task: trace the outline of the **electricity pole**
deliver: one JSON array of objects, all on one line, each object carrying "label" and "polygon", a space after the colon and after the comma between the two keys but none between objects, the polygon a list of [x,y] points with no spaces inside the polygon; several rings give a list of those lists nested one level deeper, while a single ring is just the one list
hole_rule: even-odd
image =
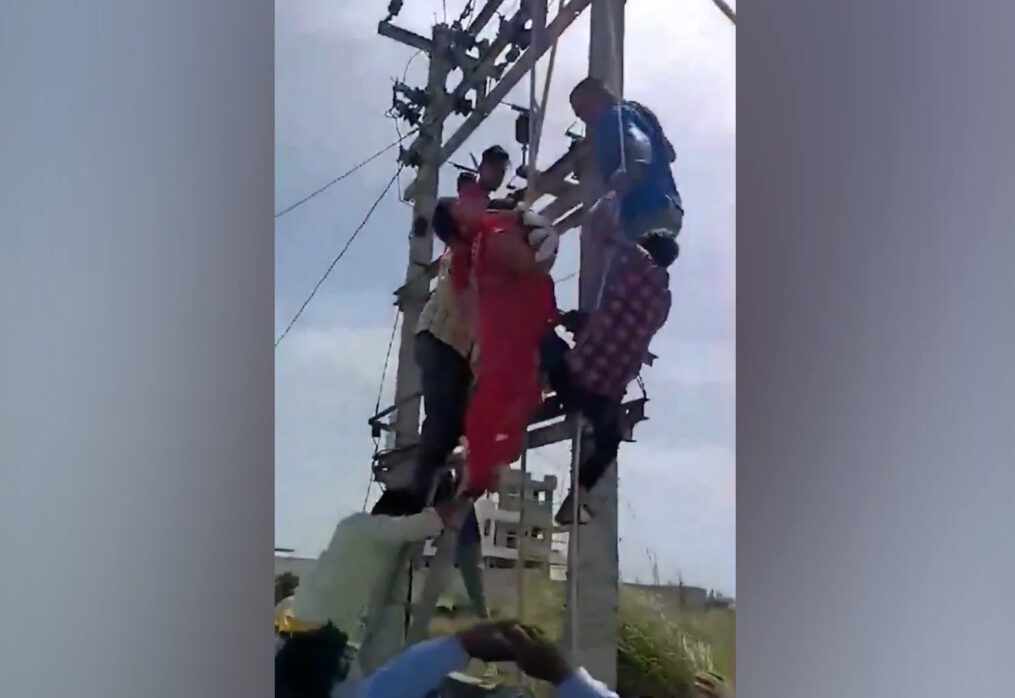
[{"label": "electricity pole", "polygon": [[[402,322],[397,366],[395,395],[394,446],[398,448],[417,442],[419,430],[421,375],[414,357],[414,338],[419,317],[429,295],[430,277],[426,272],[434,254],[433,233],[428,224],[424,229],[413,225],[410,235],[409,256],[404,284],[398,293],[397,302],[402,312]],[[431,49],[428,53],[429,62],[428,79],[425,90],[426,104],[419,134],[421,146],[420,155],[421,163],[417,173],[418,188],[413,207],[413,222],[420,219],[429,220],[435,207],[438,194],[439,165],[437,159],[443,135],[444,118],[431,119],[433,106],[446,96],[445,84],[452,66],[447,57],[450,46],[448,28],[444,25],[436,25],[432,31]]]},{"label": "electricity pole", "polygon": [[[495,38],[478,42],[477,35],[496,12],[503,0],[488,0],[469,26],[437,24],[429,39],[392,25],[390,17],[380,23],[377,33],[425,52],[430,61],[418,136],[400,155],[402,162],[419,169],[405,191],[405,200],[413,200],[413,227],[405,284],[395,293],[403,315],[394,404],[370,420],[376,434],[384,430],[394,433],[394,450],[378,454],[374,471],[381,483],[392,488],[414,459],[414,446],[418,441],[420,409],[420,373],[414,359],[415,329],[437,267],[433,262],[433,234],[429,227],[414,225],[419,219],[429,221],[436,202],[439,167],[455,153],[583,11],[591,4],[590,75],[601,78],[617,92],[622,88],[624,0],[567,0],[547,23],[545,0],[525,0],[517,14],[502,20]],[[616,470],[612,467],[592,494],[597,514],[590,525],[582,527],[579,554],[568,558],[568,579],[577,579],[576,661],[595,668],[597,678],[615,687],[616,677],[618,572]],[[560,234],[579,226],[586,208],[599,194],[593,165],[586,161],[590,148],[578,141],[573,148],[536,176],[525,200],[545,202],[536,208],[552,220]],[[570,439],[575,432],[560,405],[548,401],[533,418],[527,434],[527,448],[537,448]],[[389,612],[369,621],[368,638],[372,664],[396,654],[404,640],[405,616]],[[601,266],[583,240],[581,256],[580,306],[587,309],[596,299],[588,289],[598,284]],[[644,419],[644,400],[632,400],[624,405],[624,432]],[[421,603],[413,618],[417,630],[425,629],[432,609]],[[464,122],[445,140],[444,122],[453,112],[465,117]],[[392,588],[404,600],[409,580],[408,565]],[[449,94],[445,86],[450,71],[461,67],[464,78]],[[436,593],[436,557],[423,592],[424,599]],[[568,178],[579,169],[583,170],[580,184]],[[438,558],[445,546],[454,540],[438,541]],[[541,24],[524,28],[535,16]],[[466,103],[468,94],[475,94],[475,103]],[[379,421],[394,412],[389,424]],[[497,62],[506,51],[506,61]]]}]

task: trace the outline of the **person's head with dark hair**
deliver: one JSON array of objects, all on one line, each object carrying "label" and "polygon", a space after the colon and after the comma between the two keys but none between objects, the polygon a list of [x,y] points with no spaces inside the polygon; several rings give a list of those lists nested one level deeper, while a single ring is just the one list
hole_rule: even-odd
[{"label": "person's head with dark hair", "polygon": [[431,218],[431,225],[436,236],[446,245],[450,246],[461,241],[461,237],[458,231],[456,222],[452,213],[452,209],[454,202],[454,198],[443,198],[438,201]]},{"label": "person's head with dark hair", "polygon": [[287,639],[275,655],[275,698],[329,698],[335,685],[345,680],[348,675],[351,662],[347,655],[348,636],[329,622],[323,627],[312,632],[295,634]]},{"label": "person's head with dark hair", "polygon": [[371,515],[399,517],[415,515],[421,512],[425,506],[418,495],[406,490],[386,489],[370,511]]},{"label": "person's head with dark hair", "polygon": [[279,602],[293,594],[299,585],[299,577],[292,573],[287,571],[275,577],[275,603],[277,606]]},{"label": "person's head with dark hair", "polygon": [[480,185],[488,192],[494,192],[502,186],[510,163],[510,157],[506,150],[497,144],[483,151],[480,163],[478,180]]},{"label": "person's head with dark hair", "polygon": [[618,99],[606,86],[601,80],[591,77],[587,77],[578,83],[571,91],[569,100],[572,108],[577,117],[587,124],[594,123],[604,112],[612,107],[617,103]]},{"label": "person's head with dark hair", "polygon": [[679,246],[670,231],[662,230],[657,231],[653,230],[643,235],[638,241],[638,245],[648,252],[656,265],[665,269],[672,265],[679,255]]}]

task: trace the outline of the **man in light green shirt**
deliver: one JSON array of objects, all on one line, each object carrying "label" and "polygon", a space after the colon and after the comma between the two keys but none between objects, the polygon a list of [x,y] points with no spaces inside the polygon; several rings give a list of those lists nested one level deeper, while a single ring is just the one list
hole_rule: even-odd
[{"label": "man in light green shirt", "polygon": [[353,642],[362,641],[363,631],[361,625],[377,590],[386,585],[392,577],[406,544],[419,542],[439,536],[450,513],[450,504],[420,511],[413,495],[404,492],[387,491],[381,497],[370,513],[355,513],[341,520],[337,525],[329,543],[319,557],[313,570],[302,580],[293,597],[292,616],[300,627],[322,626],[329,621],[348,635]]}]

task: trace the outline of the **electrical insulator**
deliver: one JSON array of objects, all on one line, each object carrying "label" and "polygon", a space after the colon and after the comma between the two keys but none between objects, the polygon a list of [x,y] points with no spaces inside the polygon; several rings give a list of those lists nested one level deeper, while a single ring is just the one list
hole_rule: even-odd
[{"label": "electrical insulator", "polygon": [[388,20],[392,19],[397,16],[400,12],[403,6],[403,0],[390,0],[388,7]]},{"label": "electrical insulator", "polygon": [[530,114],[527,112],[523,112],[516,118],[515,125],[515,139],[518,144],[525,146],[529,145],[530,129]]},{"label": "electrical insulator", "polygon": [[462,116],[469,116],[473,109],[473,103],[467,98],[461,97],[456,100],[454,107],[454,112]]},{"label": "electrical insulator", "polygon": [[531,29],[522,29],[517,32],[514,40],[514,44],[521,49],[528,49],[531,43],[532,31]]},{"label": "electrical insulator", "polygon": [[521,54],[521,50],[517,44],[513,44],[505,56],[506,63],[512,63],[518,60]]},{"label": "electrical insulator", "polygon": [[416,168],[420,167],[422,163],[419,153],[410,150],[408,151],[400,146],[399,151],[399,159],[405,166]]}]

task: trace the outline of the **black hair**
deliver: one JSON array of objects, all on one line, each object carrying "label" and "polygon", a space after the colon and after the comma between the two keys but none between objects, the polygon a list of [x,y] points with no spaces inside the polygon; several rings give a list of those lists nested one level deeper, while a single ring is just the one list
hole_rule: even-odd
[{"label": "black hair", "polygon": [[589,76],[581,80],[572,90],[570,94],[573,96],[580,92],[588,92],[613,99],[617,99],[616,95],[609,89],[603,81],[597,78]]},{"label": "black hair", "polygon": [[467,171],[459,172],[456,182],[456,188],[460,191],[463,186],[467,184],[471,184],[476,182],[477,178],[475,174]]},{"label": "black hair", "polygon": [[657,231],[653,230],[642,236],[638,241],[638,245],[648,252],[654,263],[658,266],[665,269],[672,265],[679,255],[679,246],[672,234],[667,231]]},{"label": "black hair", "polygon": [[481,159],[483,162],[506,163],[510,161],[510,156],[504,148],[498,145],[493,145],[482,152]]},{"label": "black hair", "polygon": [[460,241],[461,237],[458,231],[457,225],[451,211],[451,207],[453,203],[453,199],[441,199],[436,206],[432,217],[431,224],[436,235],[446,246]]},{"label": "black hair", "polygon": [[387,489],[382,495],[371,510],[371,515],[393,516],[395,517],[408,516],[420,513],[424,508],[422,498],[415,494],[405,490]]},{"label": "black hair", "polygon": [[349,669],[343,656],[348,642],[347,635],[330,623],[312,632],[294,634],[286,640],[275,656],[275,698],[328,698],[335,683],[345,679]]}]

